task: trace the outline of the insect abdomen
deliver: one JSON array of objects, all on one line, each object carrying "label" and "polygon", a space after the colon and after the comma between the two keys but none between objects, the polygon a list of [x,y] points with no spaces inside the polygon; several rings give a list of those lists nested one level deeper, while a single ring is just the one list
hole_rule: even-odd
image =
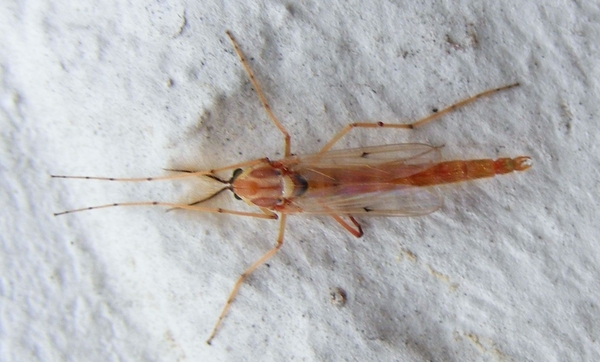
[{"label": "insect abdomen", "polygon": [[502,158],[495,160],[490,159],[472,160],[462,160],[442,162],[433,165],[424,171],[402,178],[395,180],[398,184],[407,184],[415,186],[430,186],[471,180],[483,178],[492,177],[496,175],[509,173],[515,171],[522,171],[531,167],[530,158],[525,156],[514,158]]}]

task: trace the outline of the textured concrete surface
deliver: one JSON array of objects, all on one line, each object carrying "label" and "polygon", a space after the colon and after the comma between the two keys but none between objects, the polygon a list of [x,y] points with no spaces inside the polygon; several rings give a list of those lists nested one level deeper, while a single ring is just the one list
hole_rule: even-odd
[{"label": "textured concrete surface", "polygon": [[[0,360],[62,360],[251,361],[262,360],[531,361],[598,360],[600,331],[598,225],[599,66],[600,10],[593,2],[547,1],[529,4],[518,1],[402,2],[292,2],[264,1],[252,6],[238,1],[167,2],[74,2],[13,0],[0,4],[0,97],[2,210],[0,244]],[[535,166],[528,172],[444,188],[445,206],[438,212],[421,218],[359,218],[366,235],[356,240],[327,217],[290,217],[283,249],[244,284],[211,348],[204,343],[237,276],[275,242],[277,222],[218,215],[169,212],[156,208],[115,208],[54,217],[52,212],[110,202],[144,200],[187,200],[203,192],[185,183],[125,184],[50,179],[49,173],[118,176],[164,175],[163,168],[208,168],[264,156],[276,158],[282,155],[282,139],[265,115],[225,35],[225,29],[234,32],[274,110],[291,133],[293,153],[315,153],[339,128],[352,121],[406,122],[482,90],[518,81],[522,86],[482,100],[417,131],[356,131],[340,142],[339,148],[418,141],[443,146],[447,158],[492,158],[530,154]],[[330,300],[337,287],[346,292],[346,304]],[[220,205],[239,205],[224,194]]]}]

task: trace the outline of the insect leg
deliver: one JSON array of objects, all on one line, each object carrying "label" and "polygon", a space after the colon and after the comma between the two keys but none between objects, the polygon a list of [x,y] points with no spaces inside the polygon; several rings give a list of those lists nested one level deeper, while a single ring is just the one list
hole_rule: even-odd
[{"label": "insect leg", "polygon": [[219,316],[211,334],[206,342],[206,343],[210,345],[218,330],[230,306],[238,292],[239,289],[247,277],[258,267],[264,263],[276,253],[280,249],[283,244],[285,224],[286,220],[286,214],[281,214],[279,231],[275,247],[271,249],[255,262],[243,273],[240,276],[234,285],[226,302]]},{"label": "insect leg", "polygon": [[360,225],[354,218],[352,215],[346,215],[354,225],[354,228],[349,224],[341,218],[340,214],[335,214],[331,209],[321,202],[318,203],[323,207],[323,209],[331,212],[330,216],[337,222],[345,229],[357,238],[362,237],[363,233],[362,227]]},{"label": "insect leg", "polygon": [[354,224],[355,228],[354,228],[341,218],[340,216],[336,214],[331,214],[332,218],[336,221],[349,232],[353,235],[358,238],[362,236],[363,234],[362,228],[359,223],[355,220],[353,216],[349,215],[348,216],[352,223]]},{"label": "insect leg", "polygon": [[439,111],[437,111],[423,118],[411,123],[405,124],[388,124],[381,122],[357,123],[349,124],[340,130],[318,153],[323,153],[327,151],[344,136],[354,128],[392,128],[413,129],[419,127],[455,110],[473,102],[480,98],[491,95],[500,91],[509,89],[517,86],[520,84],[518,83],[508,85],[497,88],[490,89],[460,101]]},{"label": "insect leg", "polygon": [[226,31],[226,33],[233,45],[234,49],[244,68],[254,88],[263,107],[271,120],[284,136],[284,149],[285,157],[288,157],[290,154],[290,148],[291,138],[289,134],[285,128],[280,121],[276,118],[271,109],[258,83],[255,78],[253,73],[246,60],[239,46],[230,31]]}]

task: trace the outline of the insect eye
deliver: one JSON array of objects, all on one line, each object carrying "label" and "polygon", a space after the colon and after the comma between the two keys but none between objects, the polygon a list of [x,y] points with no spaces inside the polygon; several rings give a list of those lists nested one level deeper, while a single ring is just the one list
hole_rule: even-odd
[{"label": "insect eye", "polygon": [[236,194],[234,193],[233,195],[235,199],[240,200],[242,200],[242,198]]},{"label": "insect eye", "polygon": [[234,170],[232,175],[231,182],[232,182],[244,171],[240,168],[238,168]]}]

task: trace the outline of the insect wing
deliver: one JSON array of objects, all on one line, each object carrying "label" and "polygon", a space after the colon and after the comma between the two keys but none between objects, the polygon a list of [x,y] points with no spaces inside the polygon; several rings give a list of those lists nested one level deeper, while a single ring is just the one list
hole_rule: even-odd
[{"label": "insect wing", "polygon": [[318,214],[350,214],[400,216],[414,216],[428,214],[440,208],[444,202],[436,189],[419,187],[398,183],[397,179],[402,179],[423,171],[441,160],[440,148],[424,144],[397,144],[335,151],[305,156],[296,156],[296,164],[290,165],[289,169],[301,176],[307,183],[308,187],[305,193],[299,197],[292,198],[289,212],[298,212]]},{"label": "insect wing", "polygon": [[325,197],[321,199],[308,199],[294,200],[294,205],[300,207],[304,213],[321,214],[342,214],[359,215],[382,216],[415,216],[426,215],[439,209],[443,204],[443,200],[440,194],[434,189],[425,189],[423,188],[402,186],[393,190],[359,194],[354,196],[344,196]]},{"label": "insect wing", "polygon": [[360,166],[368,165],[373,166],[391,162],[400,162],[407,165],[424,165],[438,162],[441,160],[440,147],[434,147],[430,145],[418,143],[406,143],[402,144],[396,144],[379,146],[363,147],[351,149],[336,150],[308,155],[290,157],[291,160],[295,157],[301,161],[302,165],[306,167],[313,166],[332,166],[344,167],[353,165]]}]

